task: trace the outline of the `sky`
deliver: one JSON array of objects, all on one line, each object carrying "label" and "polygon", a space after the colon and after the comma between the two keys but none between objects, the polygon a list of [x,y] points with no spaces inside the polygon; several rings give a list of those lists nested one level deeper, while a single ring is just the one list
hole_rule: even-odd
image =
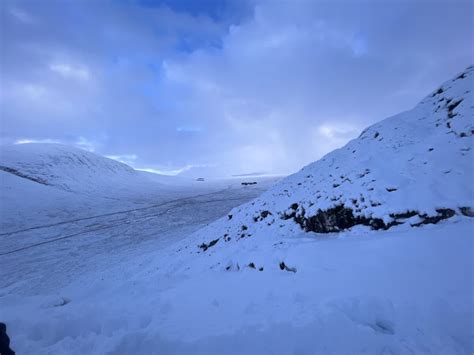
[{"label": "sky", "polygon": [[0,34],[0,144],[46,142],[70,144],[122,161],[136,168],[169,174],[220,176],[243,174],[290,174],[357,136],[365,127],[387,117],[411,108],[432,90],[474,62],[473,35],[474,9],[471,1],[453,0],[365,0],[311,0],[113,0],[103,1],[41,0],[19,1],[1,0]]}]

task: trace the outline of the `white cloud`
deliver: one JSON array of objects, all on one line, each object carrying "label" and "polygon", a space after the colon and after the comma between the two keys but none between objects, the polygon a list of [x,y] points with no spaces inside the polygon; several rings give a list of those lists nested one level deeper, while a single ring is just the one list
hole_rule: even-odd
[{"label": "white cloud", "polygon": [[147,168],[135,168],[135,170],[143,171],[157,174],[171,176],[175,176],[181,174],[190,170],[194,168],[202,168],[213,167],[213,165],[199,164],[193,165],[195,164],[190,164],[179,168],[169,169]]},{"label": "white cloud", "polygon": [[128,165],[132,166],[138,158],[138,156],[134,154],[124,154],[122,155],[106,155],[105,157],[121,162]]},{"label": "white cloud", "polygon": [[21,9],[13,7],[9,9],[9,12],[14,18],[22,23],[26,24],[30,24],[34,23],[34,19],[33,16],[26,12]]},{"label": "white cloud", "polygon": [[15,141],[14,144],[22,144],[39,143],[46,143],[61,144],[61,142],[57,140],[49,139],[19,139]]},{"label": "white cloud", "polygon": [[96,148],[97,150],[98,143],[88,139],[84,137],[79,137],[76,141],[72,143],[74,145],[80,148],[91,152],[95,152]]},{"label": "white cloud", "polygon": [[83,137],[79,137],[75,140],[62,140],[46,138],[43,139],[27,138],[18,139],[14,141],[14,144],[25,144],[36,143],[55,144],[59,144],[70,145],[92,152],[96,150],[98,143],[87,139]]},{"label": "white cloud", "polygon": [[87,81],[90,77],[90,73],[88,69],[84,67],[80,66],[74,66],[64,63],[54,63],[49,66],[50,70],[64,77],[64,78],[71,79]]}]

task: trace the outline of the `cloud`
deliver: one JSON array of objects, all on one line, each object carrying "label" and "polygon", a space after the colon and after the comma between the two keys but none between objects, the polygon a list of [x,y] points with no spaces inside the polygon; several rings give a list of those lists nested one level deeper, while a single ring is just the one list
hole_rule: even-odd
[{"label": "cloud", "polygon": [[34,18],[28,13],[17,8],[13,7],[12,6],[9,10],[10,15],[11,15],[17,20],[23,23],[24,24],[30,24],[34,23]]},{"label": "cloud", "polygon": [[411,107],[435,87],[472,62],[472,3],[465,1],[439,1],[436,6],[427,6],[426,1],[390,1],[382,5],[375,1],[231,1],[176,5],[173,1],[75,2],[54,2],[54,6],[44,6],[44,2],[20,1],[2,3],[2,84],[0,88],[1,142],[12,142],[29,137],[75,144],[108,156],[121,156],[125,152],[134,152],[133,166],[175,172],[190,166],[213,166],[213,173],[224,175],[262,171],[288,174],[357,136],[363,127]]},{"label": "cloud", "polygon": [[175,176],[185,173],[193,169],[198,168],[204,168],[213,167],[209,165],[194,165],[190,164],[192,165],[187,165],[182,167],[171,169],[161,168],[163,169],[155,168],[135,168],[135,170],[143,171],[158,174],[160,175]]},{"label": "cloud", "polygon": [[58,144],[62,143],[60,141],[51,139],[19,139],[14,142],[14,144],[21,144],[40,143],[47,143],[51,144],[53,143]]},{"label": "cloud", "polygon": [[106,155],[105,157],[121,162],[128,165],[133,166],[138,157],[137,155],[133,154],[124,154],[122,155]]},{"label": "cloud", "polygon": [[[44,138],[40,139],[30,138],[23,138],[13,141],[13,144],[26,144],[33,143],[58,144],[71,145],[87,151],[94,152],[99,144],[96,142],[91,141],[83,137],[78,137],[77,139],[73,140],[56,139]],[[9,144],[8,140],[6,143]]]},{"label": "cloud", "polygon": [[67,64],[57,63],[56,64],[52,64],[49,66],[50,70],[57,73],[66,78],[70,78],[80,80],[87,80],[90,78],[90,74],[88,70],[86,68],[78,67],[74,67]]}]

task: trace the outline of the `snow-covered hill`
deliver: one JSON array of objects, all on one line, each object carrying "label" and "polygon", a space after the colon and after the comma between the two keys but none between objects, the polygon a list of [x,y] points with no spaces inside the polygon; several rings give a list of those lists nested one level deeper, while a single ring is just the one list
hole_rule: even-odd
[{"label": "snow-covered hill", "polygon": [[43,185],[56,187],[66,191],[103,195],[107,194],[113,196],[111,189],[115,193],[132,188],[136,185],[151,182],[141,174],[125,164],[75,147],[58,144],[41,144],[35,143],[7,146],[3,146],[1,150],[0,163],[0,170]]},{"label": "snow-covered hill", "polygon": [[227,217],[220,220],[199,233],[196,237],[203,250],[218,243],[217,249],[225,244],[277,233],[286,236],[299,233],[303,230],[320,233],[335,232],[359,225],[369,226],[373,229],[387,229],[400,224],[415,226],[433,223],[458,215],[472,216],[474,204],[474,164],[473,145],[474,123],[474,95],[472,91],[474,80],[474,67],[471,66],[451,80],[447,81],[421,101],[415,108],[384,120],[364,130],[358,138],[353,140],[343,147],[328,154],[320,160],[305,167],[297,173],[283,180],[256,200],[232,210]]},{"label": "snow-covered hill", "polygon": [[[48,144],[33,143],[29,144],[5,145],[0,146],[0,228],[3,233],[37,225],[54,223],[106,213],[139,208],[161,203],[168,200],[200,193],[192,190],[198,190],[190,179],[180,179],[137,171],[125,164],[72,146],[57,144]],[[202,188],[199,191],[216,191],[226,185]]]}]

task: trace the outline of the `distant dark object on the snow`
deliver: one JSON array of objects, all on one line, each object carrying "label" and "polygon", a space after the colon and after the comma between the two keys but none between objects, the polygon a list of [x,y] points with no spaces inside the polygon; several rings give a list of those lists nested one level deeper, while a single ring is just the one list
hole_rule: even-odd
[{"label": "distant dark object on the snow", "polygon": [[0,354],[3,355],[14,355],[15,353],[10,347],[10,340],[6,332],[7,328],[5,323],[0,323]]},{"label": "distant dark object on the snow", "polygon": [[254,185],[258,183],[254,181],[252,182],[242,182],[241,185],[245,186],[250,185]]},{"label": "distant dark object on the snow", "polygon": [[201,177],[199,178],[197,178],[196,181],[205,181],[205,179]]},{"label": "distant dark object on the snow", "polygon": [[280,270],[285,270],[291,272],[296,273],[296,271],[297,271],[295,267],[291,267],[287,266],[284,262],[280,262],[279,264]]}]

